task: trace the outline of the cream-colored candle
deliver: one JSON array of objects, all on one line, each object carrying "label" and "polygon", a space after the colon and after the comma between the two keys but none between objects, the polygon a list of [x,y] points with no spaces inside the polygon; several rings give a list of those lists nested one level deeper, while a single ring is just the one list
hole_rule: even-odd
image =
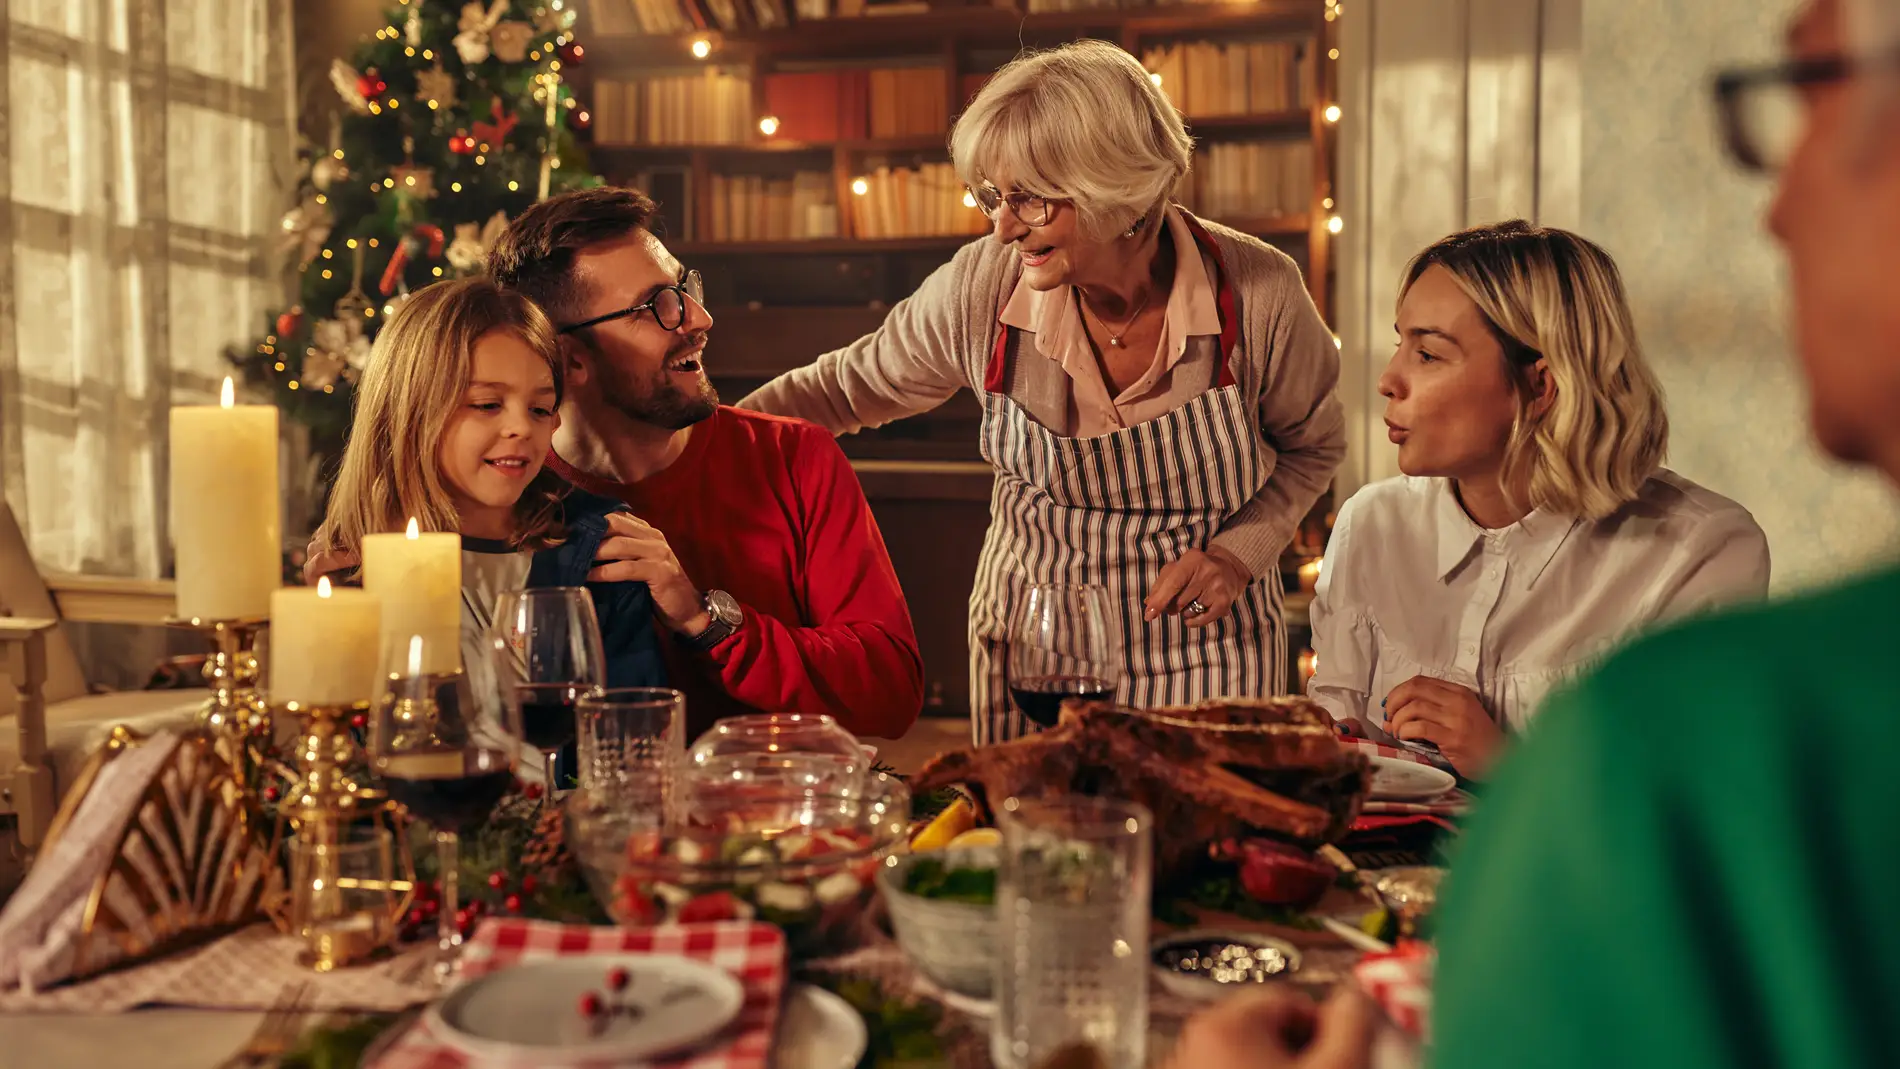
[{"label": "cream-colored candle", "polygon": [[461,622],[461,549],[459,533],[419,533],[416,521],[412,517],[404,534],[372,534],[364,537],[361,556],[364,588],[382,598],[382,633],[385,641],[419,634],[431,637],[425,672],[450,672],[461,668],[459,642],[434,642],[436,636],[458,636]]},{"label": "cream-colored candle", "polygon": [[290,587],[275,590],[270,599],[270,654],[269,691],[272,704],[282,705],[294,702],[304,706],[353,704],[374,699],[383,604],[377,594],[362,589],[332,588],[326,576],[314,588]]},{"label": "cream-colored candle", "polygon": [[282,585],[281,497],[279,489],[279,409],[270,405],[235,405],[232,379],[224,379],[220,406],[180,406],[170,409],[170,495],[176,581],[176,613],[180,618],[229,619],[264,616],[269,610],[271,593]]}]

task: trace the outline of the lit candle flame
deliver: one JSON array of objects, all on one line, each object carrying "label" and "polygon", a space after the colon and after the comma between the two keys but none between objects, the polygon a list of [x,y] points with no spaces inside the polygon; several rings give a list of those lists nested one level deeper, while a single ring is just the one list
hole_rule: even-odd
[{"label": "lit candle flame", "polygon": [[320,576],[316,589],[318,596],[322,598],[329,598],[333,595],[330,581],[327,576]]},{"label": "lit candle flame", "polygon": [[415,517],[411,517],[408,522],[405,533],[406,538],[410,540],[419,540],[419,528],[418,521]]},{"label": "lit candle flame", "polygon": [[422,634],[411,635],[409,642],[408,657],[408,671],[411,678],[421,677],[422,673],[422,664],[424,640]]},{"label": "lit candle flame", "polygon": [[235,399],[233,379],[229,376],[225,376],[222,384],[220,404],[222,408],[233,408]]}]

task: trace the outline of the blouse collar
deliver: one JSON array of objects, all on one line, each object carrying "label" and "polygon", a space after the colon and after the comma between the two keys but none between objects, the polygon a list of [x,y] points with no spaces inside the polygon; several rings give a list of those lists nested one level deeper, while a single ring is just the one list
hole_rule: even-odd
[{"label": "blouse collar", "polygon": [[1536,509],[1508,527],[1493,530],[1483,528],[1473,521],[1460,504],[1449,478],[1434,479],[1434,518],[1437,548],[1436,558],[1437,574],[1441,582],[1447,581],[1483,542],[1499,544],[1506,553],[1529,568],[1532,585],[1578,523],[1576,519]]}]

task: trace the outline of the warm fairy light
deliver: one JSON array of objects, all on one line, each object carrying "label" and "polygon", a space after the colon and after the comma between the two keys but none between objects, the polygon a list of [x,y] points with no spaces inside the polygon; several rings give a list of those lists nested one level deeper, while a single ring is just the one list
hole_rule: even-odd
[{"label": "warm fairy light", "polygon": [[451,191],[455,193],[460,193],[462,190],[462,185],[459,181],[451,183]]},{"label": "warm fairy light", "polygon": [[287,385],[288,389],[293,390],[298,390],[300,385],[298,381],[293,379],[288,382]]},{"label": "warm fairy light", "polygon": [[851,187],[852,192],[856,195],[861,196],[867,195],[869,191],[869,183],[863,178],[858,178],[853,180]]},{"label": "warm fairy light", "polygon": [[439,102],[434,99],[427,100],[427,105],[430,110],[439,110]]},{"label": "warm fairy light", "polygon": [[382,311],[384,315],[393,315],[395,310],[393,303],[386,303],[383,307]]},{"label": "warm fairy light", "polygon": [[333,258],[333,250],[327,248],[323,249],[321,255],[325,260]]},{"label": "warm fairy light", "polygon": [[963,205],[967,208],[977,208],[977,203],[973,195],[970,191],[966,190],[962,198]]},{"label": "warm fairy light", "polygon": [[405,531],[405,538],[408,540],[419,540],[420,534],[418,519],[412,516],[408,521]]},{"label": "warm fairy light", "polygon": [[691,46],[691,53],[695,58],[703,60],[709,56],[711,49],[711,42],[704,37],[693,39]]},{"label": "warm fairy light", "polygon": [[512,180],[508,183],[508,187],[511,192],[519,190],[519,186],[517,181]]},{"label": "warm fairy light", "polygon": [[481,165],[485,164],[485,156],[479,154],[474,157],[474,161],[477,165]]},{"label": "warm fairy light", "polygon": [[405,51],[405,55],[411,58],[415,57],[416,51],[413,46],[406,46]]},{"label": "warm fairy light", "polygon": [[1339,215],[1335,215],[1328,218],[1327,227],[1330,232],[1337,235],[1343,231],[1343,220]]},{"label": "warm fairy light", "polygon": [[325,385],[322,390],[326,394],[332,394],[334,391],[334,385]]},{"label": "warm fairy light", "polygon": [[324,280],[328,280],[332,278],[333,274],[331,270],[326,268],[321,271],[321,276]]},{"label": "warm fairy light", "polygon": [[226,376],[223,380],[220,397],[220,407],[228,409],[234,407],[235,398],[233,378]]},{"label": "warm fairy light", "polygon": [[274,365],[274,370],[279,372],[286,371],[286,364],[282,361],[277,361]]},{"label": "warm fairy light", "polygon": [[1331,48],[1328,53],[1328,58],[1335,61],[1339,59],[1339,50],[1336,48]]},{"label": "warm fairy light", "polygon": [[435,57],[431,49],[424,49],[422,53],[422,58],[426,60],[431,60]]},{"label": "warm fairy light", "polygon": [[373,318],[376,313],[375,309],[372,307],[366,307],[364,310],[364,314],[366,318]]},{"label": "warm fairy light", "polygon": [[368,103],[367,107],[372,115],[377,115],[381,114],[382,108],[378,103],[372,101]]},{"label": "warm fairy light", "polygon": [[317,194],[314,199],[316,203],[320,205],[327,204],[327,196],[323,194]]},{"label": "warm fairy light", "polygon": [[378,247],[378,240],[375,238],[370,238],[368,241],[369,248],[374,248]]},{"label": "warm fairy light", "polygon": [[332,597],[331,584],[327,575],[320,576],[316,589],[318,596],[322,598],[328,598]]},{"label": "warm fairy light", "polygon": [[392,178],[385,178],[381,184],[386,188],[393,188],[394,183]]},{"label": "warm fairy light", "polygon": [[399,103],[398,99],[391,97],[387,103],[387,107],[392,110],[398,109]]},{"label": "warm fairy light", "polygon": [[1159,87],[1163,84],[1163,74],[1156,72],[1151,72],[1148,77],[1154,86]]},{"label": "warm fairy light", "polygon": [[404,185],[412,187],[415,185],[415,179],[414,175],[408,175],[404,177]]},{"label": "warm fairy light", "polygon": [[1323,112],[1325,120],[1330,123],[1334,123],[1338,122],[1341,116],[1341,109],[1337,104],[1327,105]]},{"label": "warm fairy light", "polygon": [[444,274],[443,270],[440,266],[432,267],[432,273],[434,277],[440,277]]},{"label": "warm fairy light", "polygon": [[332,154],[336,159],[341,160],[345,158],[344,153],[342,149],[335,149]]},{"label": "warm fairy light", "polygon": [[577,115],[577,119],[580,123],[584,124],[590,121],[590,114],[585,110],[581,110]]},{"label": "warm fairy light", "polygon": [[1328,197],[1323,199],[1322,203],[1322,207],[1327,210],[1331,210],[1335,204],[1334,198]]},{"label": "warm fairy light", "polygon": [[758,123],[758,127],[761,133],[768,137],[773,136],[779,128],[779,120],[773,116],[765,116],[760,119]]}]

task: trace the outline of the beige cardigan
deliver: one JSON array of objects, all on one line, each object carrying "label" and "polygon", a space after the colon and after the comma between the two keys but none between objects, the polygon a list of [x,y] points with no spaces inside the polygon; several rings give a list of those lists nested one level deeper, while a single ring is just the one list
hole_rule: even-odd
[{"label": "beige cardigan", "polygon": [[[1239,345],[1231,366],[1239,387],[1258,409],[1262,460],[1269,476],[1254,498],[1228,518],[1212,542],[1234,554],[1257,578],[1270,572],[1304,516],[1329,483],[1345,452],[1342,409],[1336,395],[1338,351],[1289,256],[1255,238],[1205,221],[1220,250],[1239,316]],[[1017,252],[986,237],[967,244],[928,277],[913,295],[896,304],[877,331],[777,378],[739,402],[739,407],[810,420],[840,435],[934,409],[962,388],[981,390],[998,329],[997,315],[1021,272]],[[1032,413],[1066,410],[1067,375],[1010,375],[1009,396]]]}]

